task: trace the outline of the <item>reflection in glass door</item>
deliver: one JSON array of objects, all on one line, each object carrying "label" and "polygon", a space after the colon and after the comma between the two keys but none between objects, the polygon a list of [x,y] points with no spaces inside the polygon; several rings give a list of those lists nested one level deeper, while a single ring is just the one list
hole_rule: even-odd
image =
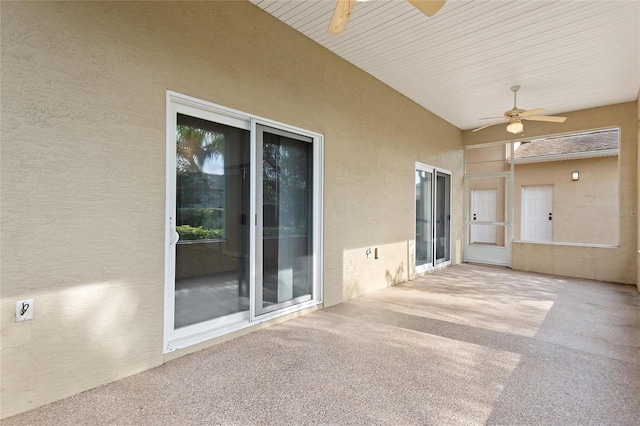
[{"label": "reflection in glass door", "polygon": [[249,310],[249,230],[245,219],[249,213],[249,131],[182,114],[177,114],[176,143],[176,214],[175,229],[179,237],[175,249],[175,299],[174,328],[178,328]]},{"label": "reflection in glass door", "polygon": [[449,174],[437,170],[436,175],[436,239],[435,243],[436,247],[436,264],[446,262],[450,260],[450,198],[451,178]]},{"label": "reflection in glass door", "polygon": [[257,276],[256,289],[256,315],[262,314],[296,304],[311,300],[313,293],[313,154],[312,139],[307,137],[281,130],[257,125],[257,140],[258,158],[262,159],[261,166],[258,175],[262,177],[261,182],[258,186],[258,204],[262,210],[258,224],[261,229],[262,243],[257,242],[257,261],[261,262],[262,276]]},{"label": "reflection in glass door", "polygon": [[415,177],[416,226],[415,237],[415,272],[419,274],[428,270],[439,264],[445,264],[450,261],[450,212],[451,178],[450,173],[421,164],[416,164]]},{"label": "reflection in glass door", "polygon": [[416,170],[415,174],[416,196],[416,213],[415,262],[416,270],[423,271],[432,265],[433,261],[433,222],[432,218],[433,214],[433,172],[425,170]]}]

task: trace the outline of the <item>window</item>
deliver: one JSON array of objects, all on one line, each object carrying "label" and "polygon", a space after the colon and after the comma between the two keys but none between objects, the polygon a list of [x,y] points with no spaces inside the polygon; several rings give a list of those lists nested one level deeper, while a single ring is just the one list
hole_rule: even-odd
[{"label": "window", "polygon": [[574,134],[535,139],[516,143],[514,147],[514,177],[515,239],[525,241],[610,245],[618,245],[619,216],[624,213],[619,211],[619,166],[618,155],[619,129],[608,129]]},{"label": "window", "polygon": [[637,215],[637,211],[619,211],[619,129],[613,128],[563,135],[470,147],[465,150],[465,260],[500,265],[510,265],[511,241],[584,245],[616,246],[619,242],[619,217],[627,215]]}]

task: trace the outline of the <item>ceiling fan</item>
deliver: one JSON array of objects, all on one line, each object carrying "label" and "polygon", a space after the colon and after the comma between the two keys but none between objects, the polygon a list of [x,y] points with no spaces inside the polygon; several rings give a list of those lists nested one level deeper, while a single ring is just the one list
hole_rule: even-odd
[{"label": "ceiling fan", "polygon": [[[331,34],[337,34],[342,32],[346,27],[347,22],[352,12],[356,1],[363,2],[369,0],[337,0],[337,1],[333,16],[329,26],[328,31]],[[445,0],[406,0],[427,16],[431,16],[440,10],[445,3]]]},{"label": "ceiling fan", "polygon": [[[514,95],[514,104],[513,109],[505,112],[503,118],[509,122],[506,129],[509,133],[517,134],[523,132],[523,127],[522,120],[541,121],[546,122],[563,123],[566,119],[566,117],[552,116],[543,116],[537,115],[546,111],[544,108],[539,108],[528,110],[518,109],[516,105],[516,95],[521,86],[515,85],[510,88]],[[502,123],[502,121],[477,128],[471,131],[474,132]],[[501,117],[491,117],[489,118],[482,118],[485,119],[496,119]]]}]

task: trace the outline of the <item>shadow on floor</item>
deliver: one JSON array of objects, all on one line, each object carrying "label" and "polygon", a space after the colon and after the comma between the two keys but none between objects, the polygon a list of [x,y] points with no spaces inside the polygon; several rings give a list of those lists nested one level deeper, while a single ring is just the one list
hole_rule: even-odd
[{"label": "shadow on floor", "polygon": [[222,424],[229,425],[298,424],[354,425],[369,424],[405,425],[432,424],[636,424],[640,414],[640,295],[630,286],[526,273],[474,265],[459,265],[265,329],[167,363],[159,367],[8,419],[2,423],[7,425],[42,424]]}]

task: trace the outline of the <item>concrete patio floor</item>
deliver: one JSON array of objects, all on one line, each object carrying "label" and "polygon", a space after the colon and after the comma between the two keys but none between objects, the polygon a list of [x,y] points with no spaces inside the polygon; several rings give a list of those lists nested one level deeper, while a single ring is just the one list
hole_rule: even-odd
[{"label": "concrete patio floor", "polygon": [[542,424],[565,425],[601,424],[638,425],[640,417],[640,295],[634,286],[517,272],[506,269],[464,264],[448,268],[402,284],[262,330],[169,362],[161,366],[2,421],[7,425],[26,425],[163,424],[286,425],[295,424],[355,425],[480,424]]}]

